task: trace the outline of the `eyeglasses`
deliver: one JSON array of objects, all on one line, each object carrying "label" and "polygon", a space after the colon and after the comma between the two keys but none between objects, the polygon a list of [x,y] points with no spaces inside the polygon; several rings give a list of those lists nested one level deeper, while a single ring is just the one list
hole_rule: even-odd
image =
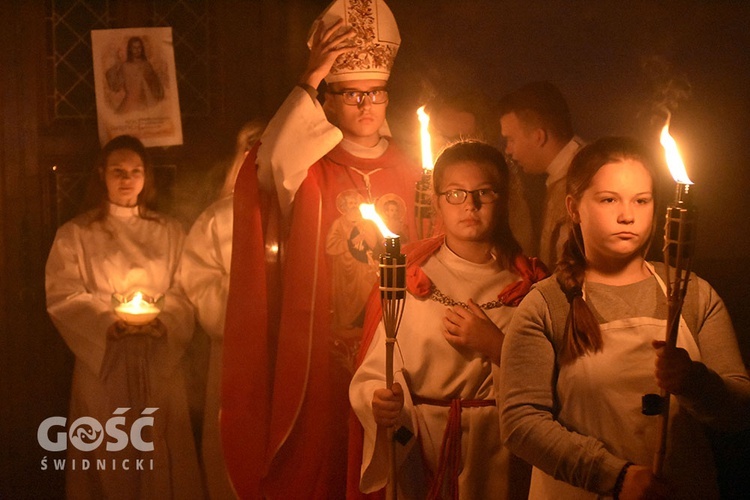
[{"label": "eyeglasses", "polygon": [[344,104],[356,106],[361,104],[364,101],[365,97],[369,97],[372,104],[383,104],[389,101],[388,91],[385,89],[373,89],[375,90],[366,91],[346,90],[341,92],[327,91],[330,94],[342,96]]},{"label": "eyeglasses", "polygon": [[440,196],[445,196],[447,203],[454,205],[459,205],[464,203],[470,194],[474,203],[485,204],[493,203],[498,199],[499,195],[495,190],[487,188],[473,190],[455,189],[446,191],[438,194]]}]

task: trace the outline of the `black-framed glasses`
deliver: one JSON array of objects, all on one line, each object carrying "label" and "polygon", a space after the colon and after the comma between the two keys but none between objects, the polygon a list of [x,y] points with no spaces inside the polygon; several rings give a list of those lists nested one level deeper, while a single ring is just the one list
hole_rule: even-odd
[{"label": "black-framed glasses", "polygon": [[366,97],[369,97],[372,104],[384,104],[389,101],[388,90],[384,89],[375,89],[368,91],[347,90],[338,92],[328,90],[328,93],[341,96],[343,100],[344,104],[356,106],[361,104]]},{"label": "black-framed glasses", "polygon": [[485,188],[474,190],[454,189],[439,193],[437,194],[440,196],[445,196],[446,201],[450,204],[455,205],[459,205],[464,203],[470,194],[475,204],[487,204],[495,202],[499,198],[499,194],[493,189]]}]

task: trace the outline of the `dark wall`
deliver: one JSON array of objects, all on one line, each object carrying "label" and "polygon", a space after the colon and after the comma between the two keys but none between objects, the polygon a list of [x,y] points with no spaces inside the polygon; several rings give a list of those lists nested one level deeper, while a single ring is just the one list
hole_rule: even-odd
[{"label": "dark wall", "polygon": [[[633,134],[653,142],[663,121],[653,121],[657,103],[670,102],[674,113],[672,130],[695,185],[702,216],[699,254],[706,259],[748,257],[748,241],[744,231],[714,231],[717,226],[740,228],[749,210],[741,203],[743,188],[750,179],[750,146],[745,138],[750,121],[750,35],[746,28],[750,4],[680,0],[663,2],[636,1],[566,2],[553,1],[505,2],[475,1],[459,2],[392,2],[404,39],[392,83],[413,102],[436,88],[440,90],[470,86],[477,87],[494,98],[531,80],[548,79],[559,86],[568,99],[578,133],[589,140],[608,134]],[[411,122],[406,132],[419,130]]]},{"label": "dark wall", "polygon": [[[547,79],[558,85],[568,99],[577,133],[587,140],[614,134],[634,135],[652,144],[659,152],[658,133],[663,124],[663,105],[668,105],[673,113],[671,131],[677,141],[691,179],[695,182],[695,198],[699,213],[695,270],[713,284],[730,307],[746,361],[750,362],[750,309],[745,298],[750,296],[750,233],[746,229],[750,208],[745,195],[750,182],[750,92],[750,33],[747,29],[750,4],[724,1],[680,0],[659,2],[643,1],[505,1],[476,0],[460,2],[390,2],[404,38],[390,83],[394,94],[389,117],[395,136],[411,142],[416,152],[418,126],[414,109],[435,93],[464,88],[477,89],[488,95],[491,101],[529,81]],[[667,178],[665,186],[670,197],[672,184]]]},{"label": "dark wall", "polygon": [[[750,34],[745,21],[750,18],[750,3],[695,0],[650,1],[486,0],[390,0],[390,5],[400,25],[403,42],[391,81],[389,120],[395,135],[416,155],[417,125],[415,109],[436,92],[466,87],[480,89],[489,96],[488,103],[530,80],[548,79],[558,85],[568,98],[578,133],[588,140],[607,134],[632,134],[654,143],[659,122],[655,120],[657,105],[668,101],[673,107],[673,130],[696,188],[696,202],[700,210],[697,270],[711,281],[726,300],[737,325],[746,358],[750,360],[750,310],[746,304],[750,255],[746,218],[750,212],[743,196],[750,177],[750,146],[745,133],[750,127]],[[44,306],[43,269],[54,229],[49,167],[59,161],[87,168],[98,146],[95,121],[52,122],[47,113],[45,2],[15,1],[3,2],[0,41],[0,397],[0,454],[0,497],[58,497],[63,480],[59,475],[40,471],[36,427],[45,417],[66,414],[72,358],[47,318]],[[328,1],[212,0],[211,4],[214,106],[210,117],[183,120],[185,145],[154,152],[166,163],[176,163],[172,209],[188,225],[210,201],[217,174],[227,167],[238,127],[251,118],[269,119],[305,67],[307,55],[305,41],[310,24]],[[118,2],[126,25],[139,26],[149,1]]]}]

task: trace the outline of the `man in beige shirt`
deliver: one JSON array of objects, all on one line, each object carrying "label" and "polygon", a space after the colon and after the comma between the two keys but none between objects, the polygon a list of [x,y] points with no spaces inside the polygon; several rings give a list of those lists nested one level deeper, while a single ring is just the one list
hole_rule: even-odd
[{"label": "man in beige shirt", "polygon": [[501,133],[505,143],[505,153],[528,174],[534,175],[547,174],[546,191],[539,229],[535,229],[535,243],[529,255],[536,255],[552,269],[561,255],[562,247],[568,236],[567,215],[565,205],[565,178],[572,159],[584,143],[580,138],[574,135],[568,106],[560,91],[551,83],[543,81],[530,83],[503,97],[500,102],[500,115]]}]

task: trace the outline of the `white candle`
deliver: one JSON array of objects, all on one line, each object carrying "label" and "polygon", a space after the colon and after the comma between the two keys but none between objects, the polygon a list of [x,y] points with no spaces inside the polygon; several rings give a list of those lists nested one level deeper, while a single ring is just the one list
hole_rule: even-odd
[{"label": "white candle", "polygon": [[142,325],[147,324],[154,320],[161,311],[160,307],[153,302],[143,299],[143,294],[138,290],[130,301],[122,302],[115,307],[115,312],[119,318],[131,325]]}]

